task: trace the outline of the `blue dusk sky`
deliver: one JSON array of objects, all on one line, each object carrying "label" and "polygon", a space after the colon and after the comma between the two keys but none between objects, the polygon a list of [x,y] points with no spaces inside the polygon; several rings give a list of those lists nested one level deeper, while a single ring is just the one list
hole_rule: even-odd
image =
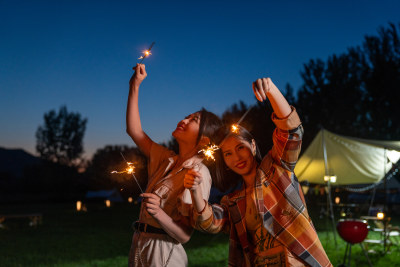
[{"label": "blue dusk sky", "polygon": [[169,141],[179,119],[203,107],[219,115],[233,104],[242,101],[250,105],[256,102],[250,85],[255,79],[268,76],[283,90],[288,83],[297,90],[302,84],[300,73],[304,63],[317,58],[325,60],[331,55],[346,52],[349,47],[360,45],[365,35],[375,35],[380,26],[388,26],[389,22],[399,23],[400,1],[339,1],[108,1],[38,1],[0,0],[0,147],[24,149],[35,155],[35,133],[39,125],[43,124],[43,113],[66,105],[69,111],[78,112],[88,120],[84,141],[85,157],[90,158],[97,149],[109,145],[134,145],[125,132],[125,113],[128,90],[128,82],[133,72],[132,68],[143,51],[154,41],[153,55],[145,60],[148,76],[140,88],[140,110],[143,128],[155,142]]}]

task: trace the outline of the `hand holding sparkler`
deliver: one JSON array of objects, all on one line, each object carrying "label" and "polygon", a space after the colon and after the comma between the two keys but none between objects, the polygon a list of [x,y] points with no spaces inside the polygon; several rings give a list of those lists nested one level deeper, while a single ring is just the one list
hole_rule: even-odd
[{"label": "hand holding sparkler", "polygon": [[292,110],[290,106],[285,98],[280,91],[276,86],[271,80],[270,78],[264,78],[258,79],[253,83],[253,91],[258,101],[263,102],[268,98],[269,102],[270,102],[275,114],[278,118],[285,118],[290,114]]},{"label": "hand holding sparkler", "polygon": [[185,175],[184,180],[184,186],[185,188],[193,191],[198,189],[202,181],[202,178],[200,173],[192,169],[189,169]]},{"label": "hand holding sparkler", "polygon": [[159,213],[161,209],[161,198],[157,195],[153,193],[143,193],[139,195],[144,198],[143,199],[144,206],[149,214],[156,217]]},{"label": "hand holding sparkler", "polygon": [[131,78],[129,82],[131,88],[139,88],[139,87],[142,82],[147,76],[147,75],[144,64],[140,64],[138,63],[134,69],[135,69],[135,71]]},{"label": "hand holding sparkler", "polygon": [[258,101],[262,102],[267,99],[267,94],[270,90],[271,85],[273,85],[273,84],[270,78],[261,78],[263,79],[258,79],[254,82],[252,83],[253,91]]}]

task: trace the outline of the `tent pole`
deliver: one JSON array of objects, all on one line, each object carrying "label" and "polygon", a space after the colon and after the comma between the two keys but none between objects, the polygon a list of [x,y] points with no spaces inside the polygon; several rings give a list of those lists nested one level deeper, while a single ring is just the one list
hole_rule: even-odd
[{"label": "tent pole", "polygon": [[387,223],[386,225],[385,220],[387,221],[388,210],[387,205],[387,183],[386,172],[387,154],[387,150],[385,146],[384,151],[384,210],[383,208],[384,216],[383,222],[384,224],[384,252],[386,252],[387,240],[386,235],[387,237]]},{"label": "tent pole", "polygon": [[376,187],[377,189],[376,185],[373,189],[371,200],[368,212],[368,215],[370,215],[371,209],[374,202],[375,197],[376,193]]},{"label": "tent pole", "polygon": [[[335,247],[337,247],[336,232],[334,215],[332,201],[331,193],[331,189],[330,178],[329,179],[327,182],[328,191],[327,194],[327,214],[330,218],[332,223],[333,236],[334,234]],[[328,167],[327,154],[325,140],[324,134],[325,130],[323,128],[322,130],[322,140],[323,150],[325,170],[325,175],[330,176]]]}]

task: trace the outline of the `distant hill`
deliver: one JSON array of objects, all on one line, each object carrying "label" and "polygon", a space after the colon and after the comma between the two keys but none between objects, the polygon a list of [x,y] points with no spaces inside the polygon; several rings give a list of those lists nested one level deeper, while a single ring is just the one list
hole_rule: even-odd
[{"label": "distant hill", "polygon": [[40,162],[39,158],[32,155],[22,149],[8,149],[0,147],[0,173],[8,173],[13,175],[17,177],[22,177],[24,168],[27,166],[36,164]]}]

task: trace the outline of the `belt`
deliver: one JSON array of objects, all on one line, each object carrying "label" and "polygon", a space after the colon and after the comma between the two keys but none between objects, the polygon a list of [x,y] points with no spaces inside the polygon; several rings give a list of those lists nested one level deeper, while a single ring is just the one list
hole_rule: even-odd
[{"label": "belt", "polygon": [[137,221],[133,223],[133,228],[135,231],[142,232],[150,233],[161,234],[167,234],[163,229],[155,227],[145,223],[142,223],[138,221]]}]

